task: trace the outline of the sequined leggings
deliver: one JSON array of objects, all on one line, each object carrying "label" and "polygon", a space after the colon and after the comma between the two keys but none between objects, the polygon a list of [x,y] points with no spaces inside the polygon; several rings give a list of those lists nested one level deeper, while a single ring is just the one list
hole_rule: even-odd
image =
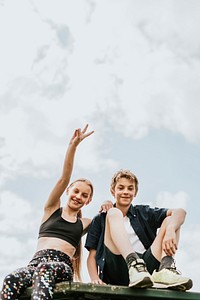
[{"label": "sequined leggings", "polygon": [[37,252],[27,266],[27,267],[17,269],[13,272],[5,277],[2,290],[0,294],[0,299],[13,300],[18,300],[20,295],[24,292],[26,288],[32,286],[33,290],[31,298],[33,300],[44,300],[53,299],[53,292],[55,285],[55,283],[63,281],[73,281],[73,268],[72,263],[68,255],[60,251],[55,250],[51,249],[43,250]]}]

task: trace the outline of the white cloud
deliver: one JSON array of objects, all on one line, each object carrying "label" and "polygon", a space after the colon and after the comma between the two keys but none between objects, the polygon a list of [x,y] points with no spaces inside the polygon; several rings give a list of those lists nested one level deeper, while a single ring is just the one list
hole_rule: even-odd
[{"label": "white cloud", "polygon": [[10,191],[2,191],[0,195],[0,231],[2,236],[6,235],[10,236],[21,235],[31,232],[31,235],[34,234],[34,229],[35,223],[38,217],[36,213],[35,208],[31,206],[31,204]]},{"label": "white cloud", "polygon": [[[137,17],[134,23],[129,10],[135,15],[134,5],[127,1],[122,5],[119,0],[116,5],[113,1],[95,2],[93,13],[90,22],[86,22],[87,16],[91,3],[87,2],[80,2],[78,13],[81,17],[76,20],[72,16],[76,11],[76,5],[71,2],[62,1],[58,7],[55,1],[48,2],[48,11],[45,10],[46,4],[35,1],[33,7],[22,2],[26,10],[19,24],[15,28],[20,38],[17,45],[21,50],[22,45],[29,45],[26,51],[29,70],[23,70],[23,66],[27,66],[26,59],[21,51],[13,52],[26,60],[15,57],[15,62],[21,65],[9,64],[19,79],[12,80],[2,91],[3,108],[9,110],[1,116],[1,127],[6,128],[2,135],[9,150],[15,145],[17,150],[20,141],[20,147],[17,154],[23,159],[24,153],[29,151],[29,145],[33,150],[31,137],[39,119],[40,128],[47,127],[57,135],[61,133],[69,121],[82,118],[86,119],[96,113],[105,115],[115,130],[125,135],[137,138],[145,136],[151,128],[164,128],[182,134],[187,139],[193,141],[199,141],[199,120],[198,116],[199,104],[198,98],[199,90],[199,85],[197,81],[199,70],[199,64],[194,64],[196,60],[183,42],[188,40],[189,33],[193,30],[198,21],[196,13],[189,32],[179,31],[184,25],[186,11],[183,12],[183,17],[179,19],[179,24],[175,27],[169,24],[164,31],[164,35],[160,36],[159,22],[164,25],[169,17],[173,21],[175,17],[176,7],[165,4],[167,11],[165,19],[155,18],[156,13],[149,17],[149,6],[145,9],[136,2],[140,10],[144,12],[143,21]],[[65,29],[65,39],[69,37],[69,44],[65,50],[59,42],[59,34]],[[29,31],[30,41],[26,39],[27,31],[21,30],[26,13],[32,17],[26,19],[30,25]],[[17,124],[19,130],[13,139],[13,131],[8,132],[8,124]],[[5,11],[9,17],[2,20],[2,28],[5,21],[9,24],[11,1]],[[180,49],[185,55],[185,60],[180,60],[177,54]],[[174,45],[175,41],[174,36],[180,36],[181,42]],[[39,149],[53,146],[40,143]],[[33,36],[37,36],[36,46],[33,47]],[[114,5],[115,10],[110,20],[110,13]],[[27,139],[26,126],[29,132],[29,142]],[[100,22],[104,11],[104,23]],[[27,74],[24,78],[19,77],[22,73]],[[41,156],[37,155],[35,160],[39,161]],[[13,108],[8,107],[7,103],[12,104]],[[161,6],[159,12],[163,14]],[[14,48],[13,44],[7,48]]]},{"label": "white cloud", "polygon": [[[199,38],[200,22],[199,15],[200,5],[199,1],[170,0],[162,1],[103,0],[73,1],[40,0],[14,2],[10,0],[6,0],[0,7],[0,34],[1,38],[0,73],[0,170],[0,186],[8,185],[21,175],[25,176],[50,179],[61,169],[68,142],[74,128],[89,122],[90,128],[96,132],[80,145],[81,149],[77,151],[76,168],[96,174],[101,170],[108,173],[112,169],[116,169],[120,163],[113,157],[109,157],[111,150],[109,144],[105,144],[105,138],[110,128],[113,134],[132,139],[143,138],[153,129],[166,129],[174,133],[182,135],[186,141],[198,143],[200,139],[199,100]],[[9,191],[2,190],[0,196],[0,217],[1,244],[5,244],[5,249],[15,249],[15,266],[10,257],[11,250],[1,253],[1,257],[6,257],[6,263],[1,262],[2,270],[6,270],[6,264],[14,268],[25,263],[23,258],[33,245],[32,237],[28,238],[25,248],[21,238],[29,235],[27,229],[38,228],[32,215],[32,208],[26,200]],[[156,205],[164,207],[186,207],[190,196],[184,190],[174,193],[163,191],[158,194]],[[187,259],[187,264],[193,269],[195,265],[190,262],[187,252],[190,246],[185,240],[181,259]],[[199,239],[196,227],[193,235]],[[196,263],[198,258],[192,249]],[[114,150],[118,152],[118,144]],[[13,229],[17,231],[15,236]]]},{"label": "white cloud", "polygon": [[181,235],[180,244],[178,248],[177,257],[176,255],[177,268],[179,268],[183,276],[185,276],[190,277],[193,281],[193,290],[195,291],[199,291],[199,278],[200,274],[199,251],[198,251],[200,244],[200,238],[199,225],[191,224],[186,228],[184,225],[181,231]]},{"label": "white cloud", "polygon": [[156,206],[160,207],[175,208],[179,208],[181,207],[185,209],[187,208],[187,204],[189,200],[189,196],[186,192],[182,191],[176,192],[178,193],[173,194],[167,191],[163,191],[159,193],[156,198]]},{"label": "white cloud", "polygon": [[1,54],[0,59],[1,67],[0,74],[1,82],[9,81],[13,79],[17,76],[22,75],[29,74],[32,63],[32,59],[34,56],[38,46],[41,42],[45,44],[45,42],[49,41],[52,37],[51,33],[48,28],[44,23],[42,24],[41,20],[30,7],[30,2],[22,0],[19,3],[7,0],[5,1],[5,5],[0,8],[0,25],[1,47]]},{"label": "white cloud", "polygon": [[27,264],[31,259],[33,255],[36,248],[36,243],[35,239],[27,238],[27,240],[19,240],[18,238],[14,237],[2,236],[1,234],[0,238],[0,242],[1,246],[0,251],[0,263],[1,267],[0,272],[0,289],[5,276],[14,270],[18,268],[26,266]]},{"label": "white cloud", "polygon": [[40,220],[40,216],[36,208],[26,201],[15,194],[9,191],[1,191],[0,198],[0,263],[1,267],[0,274],[0,280],[3,280],[3,277],[13,270],[17,268],[25,266],[31,258],[36,248],[36,242],[38,226]]}]

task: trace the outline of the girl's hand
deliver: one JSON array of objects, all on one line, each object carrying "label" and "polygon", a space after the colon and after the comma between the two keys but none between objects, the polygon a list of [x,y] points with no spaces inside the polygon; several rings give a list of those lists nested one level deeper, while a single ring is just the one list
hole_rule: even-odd
[{"label": "girl's hand", "polygon": [[99,212],[103,212],[106,213],[109,209],[113,207],[113,205],[112,201],[108,200],[106,201],[104,201],[101,206]]},{"label": "girl's hand", "polygon": [[88,124],[86,124],[86,126],[81,130],[80,128],[75,130],[75,131],[70,141],[70,143],[75,145],[76,146],[83,140],[87,137],[94,133],[94,131],[89,131],[91,132],[86,133],[88,126]]}]

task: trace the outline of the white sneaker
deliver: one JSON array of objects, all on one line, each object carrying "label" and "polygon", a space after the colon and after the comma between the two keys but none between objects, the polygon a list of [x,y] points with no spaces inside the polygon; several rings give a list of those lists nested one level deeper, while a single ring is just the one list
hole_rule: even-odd
[{"label": "white sneaker", "polygon": [[148,272],[146,268],[146,265],[143,259],[135,259],[131,264],[129,270],[129,278],[130,280],[129,287],[144,288],[151,287],[153,286],[153,282],[152,281],[151,276]]},{"label": "white sneaker", "polygon": [[192,280],[186,277],[181,276],[181,275],[176,269],[176,268],[165,268],[157,272],[155,270],[152,275],[152,279],[154,283],[154,287],[161,288],[168,288],[172,289],[183,290],[183,291],[191,289],[191,288],[193,285]]}]

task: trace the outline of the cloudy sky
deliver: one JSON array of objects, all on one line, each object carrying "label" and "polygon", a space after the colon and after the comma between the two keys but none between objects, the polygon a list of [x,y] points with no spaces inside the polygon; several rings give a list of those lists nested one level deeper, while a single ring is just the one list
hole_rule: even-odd
[{"label": "cloudy sky", "polygon": [[[196,0],[20,0],[0,0],[0,209],[0,284],[6,274],[16,268],[26,265],[35,252],[38,229],[44,204],[53,186],[61,174],[62,165],[68,142],[75,128],[83,127],[87,123],[95,133],[80,145],[76,156],[75,167],[72,178],[86,177],[94,182],[95,190],[93,202],[84,209],[84,215],[91,217],[97,213],[100,205],[104,200],[112,198],[109,192],[110,179],[114,172],[121,168],[128,168],[139,177],[139,193],[134,203],[163,207],[184,207],[187,211],[187,217],[182,229],[181,239],[176,259],[178,268],[184,275],[192,278],[194,282],[193,291],[200,291],[200,272],[199,249],[200,245],[199,216],[200,205],[198,179],[200,175],[200,37],[200,1]],[[83,276],[85,283],[89,280],[84,260]],[[84,251],[85,259],[88,252]]]}]

